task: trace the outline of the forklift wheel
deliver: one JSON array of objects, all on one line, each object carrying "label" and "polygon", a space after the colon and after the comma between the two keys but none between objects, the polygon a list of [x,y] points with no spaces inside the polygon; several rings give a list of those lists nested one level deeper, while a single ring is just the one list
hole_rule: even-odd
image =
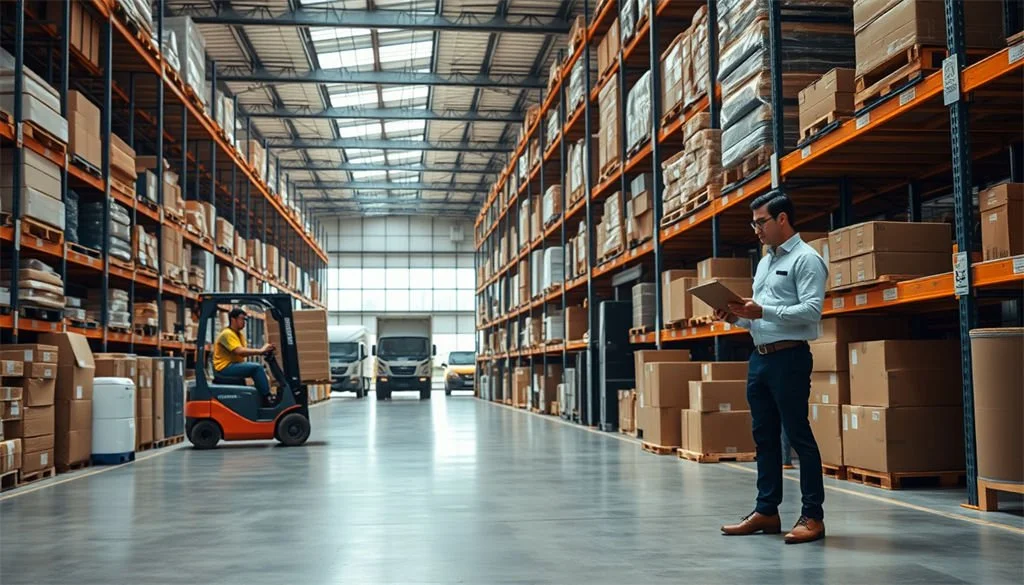
[{"label": "forklift wheel", "polygon": [[275,436],[283,445],[291,447],[296,446],[300,446],[306,442],[310,434],[310,424],[307,417],[297,412],[293,412],[285,416],[278,425]]},{"label": "forklift wheel", "polygon": [[188,437],[190,441],[196,449],[202,450],[211,449],[217,446],[222,438],[222,432],[218,424],[212,420],[208,419],[204,419],[194,423],[189,430]]}]

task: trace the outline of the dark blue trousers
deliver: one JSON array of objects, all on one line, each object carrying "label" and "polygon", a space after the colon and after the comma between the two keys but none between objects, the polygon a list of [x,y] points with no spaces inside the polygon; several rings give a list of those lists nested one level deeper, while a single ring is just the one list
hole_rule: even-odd
[{"label": "dark blue trousers", "polygon": [[753,437],[756,447],[758,493],[755,511],[767,515],[776,515],[783,498],[782,446],[780,438],[784,428],[790,443],[800,459],[800,482],[802,494],[802,515],[816,519],[823,520],[824,485],[822,477],[820,453],[808,421],[808,404],[812,358],[809,347],[804,345],[764,355],[753,352],[749,361],[747,396],[752,416]]}]

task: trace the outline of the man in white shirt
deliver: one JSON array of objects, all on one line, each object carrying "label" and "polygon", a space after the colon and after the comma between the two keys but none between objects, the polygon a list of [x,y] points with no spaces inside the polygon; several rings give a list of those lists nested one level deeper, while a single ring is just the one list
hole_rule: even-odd
[{"label": "man in white shirt", "polygon": [[827,266],[815,250],[803,242],[793,226],[794,208],[788,196],[774,190],[752,201],[753,219],[751,224],[762,244],[769,245],[769,252],[760,260],[755,274],[752,299],[730,305],[729,313],[716,311],[716,317],[750,330],[756,348],[749,359],[747,397],[751,411],[757,455],[757,498],[755,510],[739,523],[722,527],[723,534],[734,535],[782,532],[778,511],[783,495],[783,484],[781,432],[785,432],[800,460],[800,483],[802,494],[802,513],[794,528],[784,537],[787,544],[813,541],[824,537],[823,509],[824,491],[819,450],[808,421],[808,404],[812,358],[807,342],[817,337],[827,278]]}]

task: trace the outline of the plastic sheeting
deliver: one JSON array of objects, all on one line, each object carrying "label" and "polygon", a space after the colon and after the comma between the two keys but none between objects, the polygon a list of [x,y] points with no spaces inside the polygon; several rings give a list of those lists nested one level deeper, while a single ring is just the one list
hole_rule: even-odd
[{"label": "plastic sheeting", "polygon": [[79,196],[74,190],[68,190],[64,200],[65,210],[65,240],[72,243],[79,243],[78,233],[79,221]]},{"label": "plastic sheeting", "polygon": [[188,84],[201,96],[201,100],[205,104],[209,98],[203,90],[206,77],[206,70],[205,41],[198,27],[189,16],[164,18],[164,30],[174,32],[178,40],[180,65],[179,72],[184,80]]},{"label": "plastic sheeting", "polygon": [[651,107],[651,72],[647,71],[636,83],[630,91],[627,100],[627,150],[631,150],[638,145],[650,138],[652,126]]},{"label": "plastic sheeting", "polygon": [[[110,201],[110,221],[108,225],[109,235],[109,254],[128,263],[132,260],[132,253],[130,223],[130,217],[126,209],[118,203]],[[79,205],[78,221],[80,228],[80,241],[83,245],[102,250],[103,218],[103,205],[100,201]]]}]

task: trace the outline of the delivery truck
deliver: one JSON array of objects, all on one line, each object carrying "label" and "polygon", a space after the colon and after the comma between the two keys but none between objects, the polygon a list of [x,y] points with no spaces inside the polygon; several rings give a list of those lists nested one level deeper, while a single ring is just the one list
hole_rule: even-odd
[{"label": "delivery truck", "polygon": [[358,325],[329,326],[328,333],[332,392],[354,392],[358,398],[363,398],[369,391],[371,383],[371,370],[369,362],[368,341],[368,328]]},{"label": "delivery truck", "polygon": [[376,400],[385,400],[391,398],[392,391],[418,391],[421,399],[429,399],[431,395],[433,368],[433,358],[436,353],[436,347],[432,342],[432,319],[428,317],[378,317],[376,339],[372,352],[376,359]]}]

